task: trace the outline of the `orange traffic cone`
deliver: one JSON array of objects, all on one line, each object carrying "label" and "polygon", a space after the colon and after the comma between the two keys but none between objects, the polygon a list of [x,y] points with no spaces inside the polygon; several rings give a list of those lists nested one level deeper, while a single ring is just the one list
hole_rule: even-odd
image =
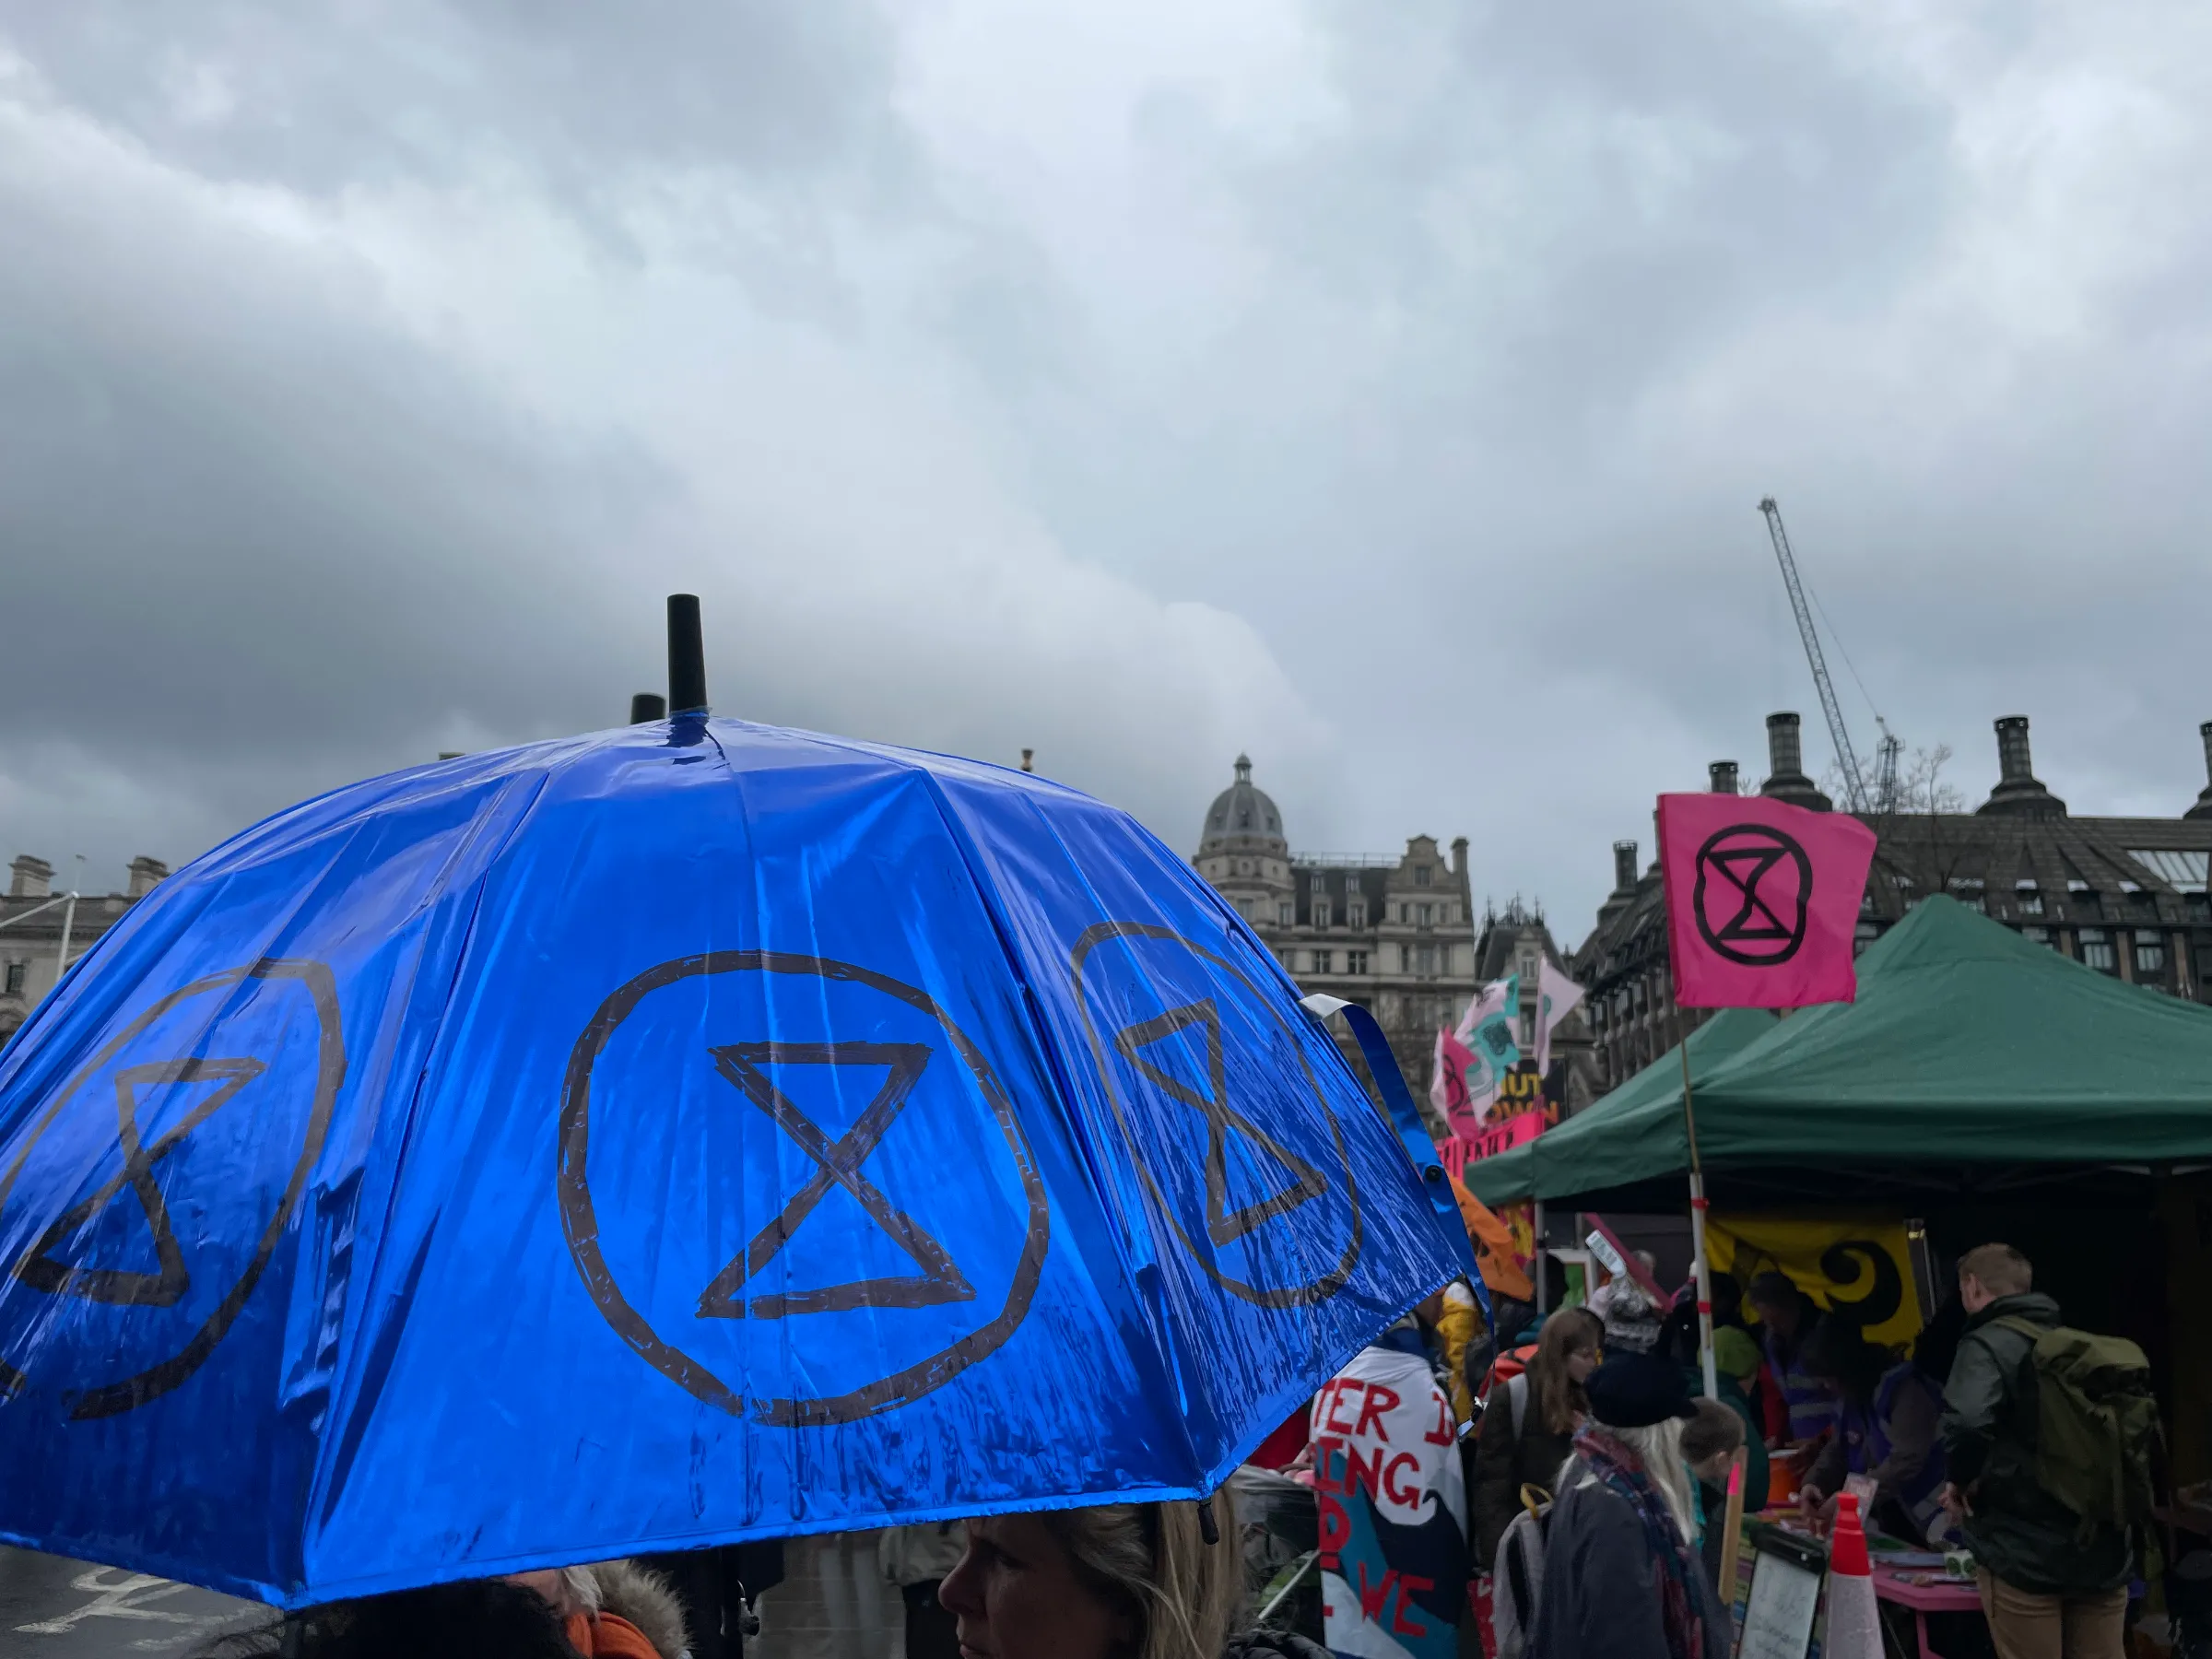
[{"label": "orange traffic cone", "polygon": [[1869,1557],[1856,1495],[1846,1492],[1838,1497],[1836,1520],[1830,1543],[1827,1625],[1822,1659],[1883,1659],[1883,1642]]}]

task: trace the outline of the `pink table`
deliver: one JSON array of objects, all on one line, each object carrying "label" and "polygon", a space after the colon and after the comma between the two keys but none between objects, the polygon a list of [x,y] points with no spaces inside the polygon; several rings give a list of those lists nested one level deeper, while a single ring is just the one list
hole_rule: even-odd
[{"label": "pink table", "polygon": [[1910,1608],[1913,1614],[1920,1659],[1941,1659],[1929,1645],[1925,1616],[1932,1612],[1970,1612],[1980,1614],[1983,1610],[1978,1590],[1974,1586],[1947,1583],[1921,1585],[1908,1582],[1903,1571],[1888,1568],[1876,1563],[1872,1575],[1877,1598]]}]

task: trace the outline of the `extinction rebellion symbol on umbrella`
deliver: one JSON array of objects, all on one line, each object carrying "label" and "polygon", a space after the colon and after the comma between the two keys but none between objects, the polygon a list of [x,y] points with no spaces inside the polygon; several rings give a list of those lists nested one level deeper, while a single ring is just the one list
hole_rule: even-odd
[{"label": "extinction rebellion symbol on umbrella", "polygon": [[1747,823],[1725,828],[1707,838],[1697,853],[1693,914],[1700,935],[1712,949],[1727,959],[1746,966],[1771,967],[1788,962],[1797,954],[1806,937],[1813,882],[1811,862],[1803,847],[1791,836],[1764,825]]},{"label": "extinction rebellion symbol on umbrella", "polygon": [[[1048,1194],[1006,1090],[980,1046],[922,989],[853,964],[808,956],[741,949],[676,958],[641,973],[608,996],[573,1045],[559,1124],[558,1204],[571,1254],[602,1318],[644,1360],[701,1401],[781,1427],[849,1422],[920,1399],[996,1351],[1027,1318],[1051,1241]],[[772,1124],[780,1157],[753,1159],[754,1173],[787,1171],[794,1149],[806,1175],[778,1180],[770,1212],[677,1312],[667,1299],[641,1306],[685,1250],[709,1248],[715,1212],[743,1214],[745,1170],[662,1159],[646,1185],[593,1186],[593,1150],[641,1123],[671,1122],[669,1091],[692,1092],[686,1067],[709,1061],[719,1077],[693,1098],[707,1112],[756,1111]],[[979,1193],[1014,1195],[1014,1204],[970,1202],[942,1178],[912,1191],[918,1157],[909,1148],[906,1188],[864,1168],[891,1137],[918,1090],[930,1096],[921,1132],[940,1140],[959,1122],[978,1123],[1003,1175],[979,1168]],[[887,1240],[917,1271],[790,1288],[791,1253],[811,1241],[849,1265]],[[804,1077],[832,1082],[880,1073],[868,1101],[841,1133],[832,1133],[793,1095]],[[743,1334],[756,1322],[802,1321],[771,1345],[790,1364],[778,1386]],[[632,1233],[651,1242],[626,1292],[621,1237]],[[680,1193],[698,1176],[700,1219],[689,1223]],[[665,1076],[635,1069],[665,1053],[679,1069]],[[916,1323],[890,1324],[880,1310],[915,1310]],[[846,1214],[808,1219],[839,1193]]]},{"label": "extinction rebellion symbol on umbrella", "polygon": [[[45,1221],[5,1270],[7,1278],[51,1301],[39,1310],[10,1289],[2,1325],[34,1320],[50,1366],[67,1355],[77,1363],[57,1367],[70,1419],[81,1421],[132,1411],[181,1386],[205,1364],[234,1326],[291,1225],[326,1134],[347,1068],[335,978],[328,965],[311,959],[265,959],[196,980],[158,999],[99,1048],[29,1125],[0,1176],[0,1214],[26,1203],[25,1191],[65,1194],[87,1150],[116,1170]],[[0,1399],[18,1394],[37,1380],[0,1359]],[[135,1233],[152,1269],[102,1258],[101,1250],[127,1249]],[[53,1310],[74,1302],[83,1312],[62,1319]],[[234,1238],[208,1217],[238,1225]],[[246,1103],[218,1118],[242,1092]]]},{"label": "extinction rebellion symbol on umbrella", "polygon": [[1317,1306],[1344,1290],[1361,1256],[1364,1224],[1346,1134],[1291,1026],[1251,977],[1224,957],[1157,924],[1104,921],[1087,929],[1071,949],[1071,971],[1091,1053],[1141,1183],[1177,1240],[1206,1277],[1241,1301],[1271,1310]]}]

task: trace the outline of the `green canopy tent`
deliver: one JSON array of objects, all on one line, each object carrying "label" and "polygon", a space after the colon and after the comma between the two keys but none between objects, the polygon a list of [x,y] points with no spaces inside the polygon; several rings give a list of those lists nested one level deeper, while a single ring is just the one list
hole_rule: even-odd
[{"label": "green canopy tent", "polygon": [[[1987,1194],[2055,1179],[2113,1183],[2212,1163],[2212,1009],[2127,985],[2075,963],[1940,895],[1924,900],[1861,958],[1857,1001],[1797,1011],[1758,1030],[1731,1010],[1691,1036],[1692,1093],[1701,1159],[1716,1202],[1759,1205],[1883,1196]],[[1535,1197],[1589,1209],[1677,1209],[1688,1162],[1678,1054],[1654,1064],[1594,1106],[1525,1147],[1467,1168],[1466,1185],[1488,1204]]]}]

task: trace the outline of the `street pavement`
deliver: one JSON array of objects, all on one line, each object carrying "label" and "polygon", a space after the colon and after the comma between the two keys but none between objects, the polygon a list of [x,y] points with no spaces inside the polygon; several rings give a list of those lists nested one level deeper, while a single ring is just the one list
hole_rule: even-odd
[{"label": "street pavement", "polygon": [[254,1605],[160,1579],[34,1552],[0,1547],[0,1659],[74,1659],[141,1653],[182,1655],[205,1639],[253,1618]]}]

